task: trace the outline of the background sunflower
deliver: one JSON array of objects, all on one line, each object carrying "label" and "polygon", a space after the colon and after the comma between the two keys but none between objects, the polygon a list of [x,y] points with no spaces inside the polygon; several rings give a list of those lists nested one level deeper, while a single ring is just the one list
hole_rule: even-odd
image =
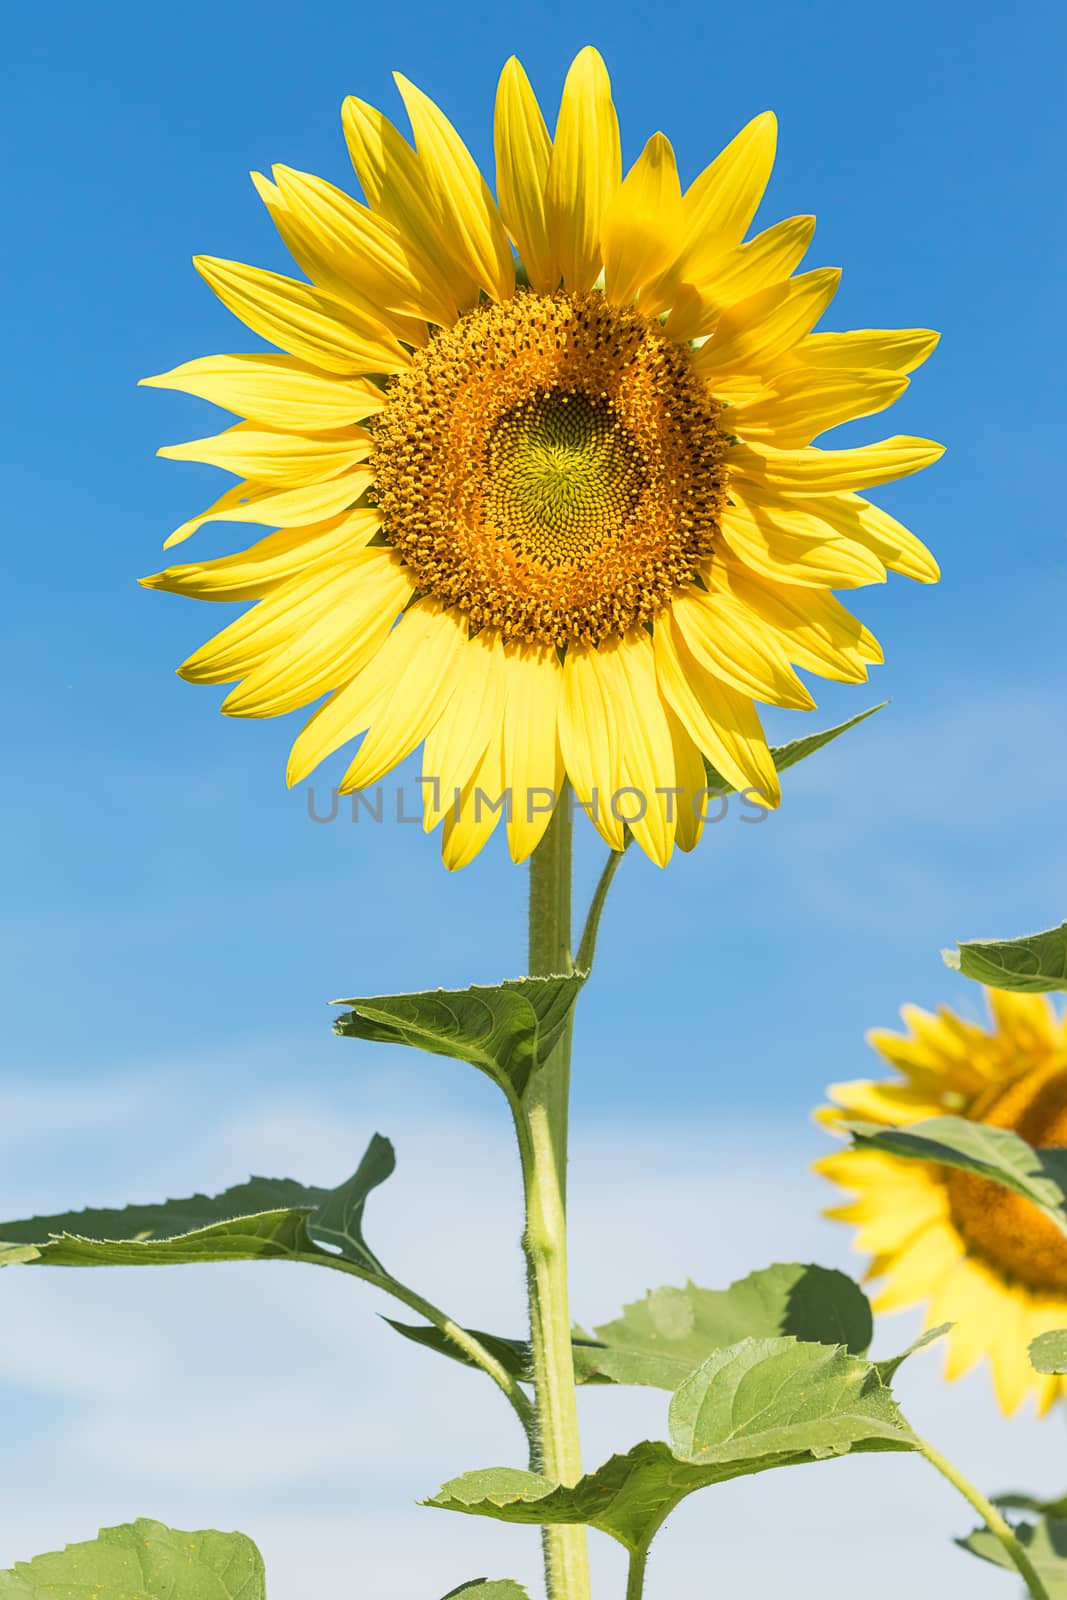
[{"label": "background sunflower", "polygon": [[[1031,1391],[1043,1415],[1064,1392],[1064,1378],[1036,1374],[1028,1358],[1028,1345],[1038,1334],[1067,1325],[1067,1239],[1033,1204],[985,1178],[945,1167],[899,1160],[882,1152],[857,1149],[826,1156],[815,1165],[818,1171],[857,1196],[826,1214],[857,1225],[856,1248],[873,1255],[867,1277],[884,1280],[874,1308],[887,1312],[924,1302],[926,1327],[953,1322],[947,1341],[946,1377],[960,1378],[984,1356],[989,1357],[999,1404],[1013,1413]],[[1067,1023],[1046,997],[987,989],[990,1030],[966,1021],[945,1006],[935,1015],[910,1005],[901,1009],[908,1033],[872,1030],[868,1041],[897,1073],[897,1078],[840,1083],[829,1088],[832,1104],[816,1113],[830,1128],[848,1118],[895,1126],[949,1113],[1016,1132],[1035,1147],[1067,1146]]]}]

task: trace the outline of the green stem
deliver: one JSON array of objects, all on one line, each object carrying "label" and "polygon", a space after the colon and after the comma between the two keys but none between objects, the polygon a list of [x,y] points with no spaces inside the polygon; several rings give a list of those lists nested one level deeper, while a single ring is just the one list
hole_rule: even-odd
[{"label": "green stem", "polygon": [[1000,1543],[1025,1582],[1032,1600],[1050,1600],[1047,1589],[1014,1531],[996,1507],[949,1461],[924,1439],[918,1439],[919,1450],[935,1469],[964,1497],[985,1523],[989,1530]]},{"label": "green stem", "polygon": [[625,1600],[642,1600],[649,1548],[647,1543],[635,1550],[631,1551],[629,1562]]},{"label": "green stem", "polygon": [[[527,1261],[532,1365],[537,1409],[534,1462],[551,1481],[571,1485],[582,1476],[568,1294],[566,1235],[566,1178],[571,1035],[570,1026],[533,1075],[514,1110],[524,1178],[526,1221],[523,1243]],[[529,889],[529,963],[531,976],[567,974],[574,970],[570,950],[572,827],[566,786],[549,827],[531,859]],[[591,1600],[585,1527],[556,1524],[542,1529],[549,1600]]]},{"label": "green stem", "polygon": [[382,1290],[413,1310],[438,1329],[499,1387],[512,1406],[528,1438],[533,1439],[535,1426],[534,1410],[528,1397],[516,1380],[478,1339],[439,1308],[393,1277],[381,1278],[342,1258],[316,1253],[312,1255],[299,1255],[295,1259],[319,1266],[326,1266],[356,1276]]},{"label": "green stem", "polygon": [[592,967],[601,917],[614,876],[623,859],[624,851],[611,850],[595,889],[588,912],[575,963],[578,972],[588,973]]}]

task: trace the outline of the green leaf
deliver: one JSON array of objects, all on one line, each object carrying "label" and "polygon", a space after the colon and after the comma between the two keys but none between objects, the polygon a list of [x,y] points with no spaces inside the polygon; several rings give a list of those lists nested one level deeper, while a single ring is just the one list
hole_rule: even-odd
[{"label": "green leaf", "polygon": [[1029,1200],[1067,1234],[1067,1150],[1053,1149],[1036,1150],[1013,1131],[958,1117],[946,1116],[923,1120],[903,1128],[885,1128],[873,1123],[849,1122],[844,1124],[858,1147],[884,1150],[893,1156],[947,1165],[984,1176]]},{"label": "green leaf", "polygon": [[[1036,1524],[1021,1523],[1013,1529],[1020,1543],[1026,1550],[1051,1600],[1067,1600],[1067,1521],[1046,1518]],[[983,1527],[976,1530],[966,1538],[956,1541],[960,1546],[986,1561],[1015,1572],[1015,1566],[1006,1550],[989,1530]]]},{"label": "green leaf", "polygon": [[912,1355],[943,1337],[952,1329],[954,1323],[943,1323],[927,1331],[896,1357],[879,1360],[873,1363],[883,1383],[889,1384],[901,1365]]},{"label": "green leaf", "polygon": [[528,1591],[513,1580],[495,1580],[479,1579],[470,1581],[449,1592],[442,1600],[458,1600],[462,1596],[467,1600],[529,1600]]},{"label": "green leaf", "polygon": [[1024,993],[1039,993],[1067,990],[1067,921],[1057,927],[1008,941],[984,940],[961,943],[956,951],[947,950],[942,953],[946,964],[966,976],[988,986]]},{"label": "green leaf", "polygon": [[[887,706],[887,701],[869,708],[840,724],[813,734],[802,737],[779,746],[771,746],[769,752],[777,770],[782,772],[804,760]],[[704,762],[708,788],[725,796],[738,791],[712,767],[706,758]]]},{"label": "green leaf", "polygon": [[510,1468],[483,1469],[449,1481],[427,1505],[519,1524],[582,1523],[598,1528],[633,1550],[643,1547],[673,1507],[690,1493],[731,1479],[789,1465],[799,1465],[851,1451],[913,1450],[917,1443],[873,1366],[841,1350],[784,1339],[748,1340],[713,1355],[682,1386],[671,1405],[672,1443],[644,1441],[567,1488],[537,1474]]},{"label": "green leaf", "polygon": [[782,1338],[748,1340],[712,1355],[683,1383],[672,1398],[669,1412],[672,1448],[678,1458],[706,1464],[804,1454],[820,1457],[844,1453],[862,1441],[874,1448],[913,1450],[916,1441],[874,1366],[839,1349]]},{"label": "green leaf", "polygon": [[861,1289],[843,1273],[815,1265],[777,1264],[753,1273],[722,1290],[702,1289],[690,1282],[683,1288],[661,1288],[649,1292],[644,1299],[625,1306],[621,1317],[594,1329],[598,1342],[574,1352],[585,1372],[618,1383],[643,1384],[672,1390],[711,1353],[746,1338],[791,1335],[804,1341],[845,1346],[854,1353],[868,1348],[873,1329],[870,1305]]},{"label": "green leaf", "polygon": [[562,1036],[585,977],[577,973],[565,976],[513,980],[496,987],[476,987],[459,991],[439,991],[337,1001],[353,1008],[337,1019],[333,1028],[339,1035],[377,1042],[402,1044],[469,1063],[488,1075],[511,1096],[521,1096],[532,1073]]},{"label": "green leaf", "polygon": [[134,1523],[103,1529],[95,1540],[67,1546],[63,1551],[42,1555],[0,1573],[0,1600],[266,1600],[263,1561],[255,1545],[242,1534],[211,1531],[184,1532],[141,1518]]},{"label": "green leaf", "polygon": [[1052,1330],[1038,1336],[1029,1344],[1029,1353],[1031,1364],[1037,1372],[1048,1375],[1067,1375],[1067,1330]]},{"label": "green leaf", "polygon": [[320,1245],[332,1245],[360,1274],[386,1288],[392,1280],[366,1243],[361,1230],[366,1197],[392,1173],[396,1160],[389,1140],[375,1134],[354,1176],[335,1189],[313,1188],[288,1179],[255,1178],[213,1197],[202,1195],[115,1210],[90,1210],[0,1223],[0,1267],[21,1260],[61,1266],[129,1265],[164,1265],[271,1258],[311,1257],[328,1264],[334,1256]]},{"label": "green leaf", "polygon": [[[605,1383],[647,1385],[672,1391],[710,1352],[749,1336],[791,1335],[809,1341],[845,1346],[854,1353],[867,1349],[873,1332],[869,1302],[857,1284],[841,1272],[813,1265],[777,1264],[751,1274],[722,1290],[704,1290],[690,1282],[683,1288],[660,1288],[624,1308],[621,1317],[596,1328],[592,1336],[576,1329],[573,1342],[576,1381],[580,1384]],[[470,1330],[518,1381],[529,1381],[531,1357],[528,1342]],[[387,1321],[400,1335],[468,1365],[470,1360],[437,1328]]]}]

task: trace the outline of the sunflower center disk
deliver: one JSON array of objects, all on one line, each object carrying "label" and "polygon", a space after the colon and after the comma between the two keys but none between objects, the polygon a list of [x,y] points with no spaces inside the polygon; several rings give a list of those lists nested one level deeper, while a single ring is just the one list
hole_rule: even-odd
[{"label": "sunflower center disk", "polygon": [[[953,1220],[971,1250],[1008,1276],[1036,1290],[1067,1291],[1067,1237],[1029,1201],[977,1175],[946,1168],[948,1194]],[[974,1107],[970,1115],[985,1123],[1015,1131],[1034,1146],[1067,1148],[1067,1068],[1052,1066],[1032,1071],[1006,1088],[998,1088]]]},{"label": "sunflower center disk", "polygon": [[507,303],[485,305],[434,337],[395,384],[377,426],[373,465],[386,538],[410,565],[419,588],[468,613],[472,628],[498,626],[506,637],[563,646],[573,642],[591,644],[650,620],[714,549],[726,487],[726,433],[719,423],[719,407],[690,369],[687,353],[664,338],[658,324],[630,308],[611,307],[600,294],[575,296],[520,293]]}]

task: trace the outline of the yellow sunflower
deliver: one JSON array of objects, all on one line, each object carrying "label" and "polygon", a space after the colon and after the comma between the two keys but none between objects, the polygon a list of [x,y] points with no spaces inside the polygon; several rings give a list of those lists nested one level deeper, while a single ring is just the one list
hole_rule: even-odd
[{"label": "yellow sunflower", "polygon": [[215,436],[161,450],[169,457],[218,465],[243,479],[166,541],[172,546],[212,521],[259,523],[278,529],[236,556],[168,568],[145,584],[203,599],[256,602],[179,668],[193,683],[235,683],[221,709],[237,717],[279,716],[328,696],[294,741],[287,776],[296,784],[339,747],[365,734],[340,786],[347,793],[373,786],[421,744],[426,828],[444,819],[443,856],[450,868],[470,861],[505,814],[512,857],[524,860],[540,840],[566,776],[609,845],[622,848],[625,824],[657,864],[699,838],[704,755],[733,784],[777,805],[779,786],[753,702],[808,709],[815,703],[793,668],[858,682],[882,656],[877,642],[830,592],[884,580],[887,567],[927,583],[939,575],[933,557],[906,528],[854,492],[915,472],[941,455],[938,445],[907,436],[835,451],[811,446],[821,431],[889,406],[937,342],[928,330],[813,333],[839,282],[836,268],[793,275],[812,237],[814,218],[792,217],[744,241],[772,169],[777,127],[769,112],[754,119],[682,194],[671,144],[657,132],[624,178],[610,84],[600,55],[586,47],[569,69],[553,136],[517,60],[502,72],[495,110],[496,199],[449,120],[420,90],[398,75],[414,144],[364,101],[346,100],[342,123],[364,203],[314,176],[282,166],[254,183],[305,280],[215,258],[197,258],[196,267],[229,310],[283,353],[206,356],[146,382],[203,397],[247,419]]},{"label": "yellow sunflower", "polygon": [[[1028,1345],[1039,1333],[1067,1326],[1067,1239],[1030,1202],[977,1175],[861,1149],[835,1153],[816,1163],[817,1170],[858,1197],[826,1214],[858,1225],[856,1247],[874,1256],[867,1276],[885,1280],[874,1308],[887,1312],[926,1302],[926,1327],[955,1323],[947,1339],[946,1377],[957,1379],[988,1355],[1001,1408],[1010,1415],[1032,1391],[1041,1415],[1064,1393],[1064,1379],[1035,1374],[1028,1360]],[[862,1080],[830,1086],[833,1105],[820,1109],[817,1118],[832,1127],[844,1117],[897,1126],[948,1113],[1013,1131],[1038,1147],[1067,1147],[1067,1025],[1044,996],[988,991],[991,1030],[961,1019],[945,1006],[936,1016],[912,1005],[901,1009],[909,1034],[873,1029],[868,1041],[900,1075],[887,1081]]]}]

